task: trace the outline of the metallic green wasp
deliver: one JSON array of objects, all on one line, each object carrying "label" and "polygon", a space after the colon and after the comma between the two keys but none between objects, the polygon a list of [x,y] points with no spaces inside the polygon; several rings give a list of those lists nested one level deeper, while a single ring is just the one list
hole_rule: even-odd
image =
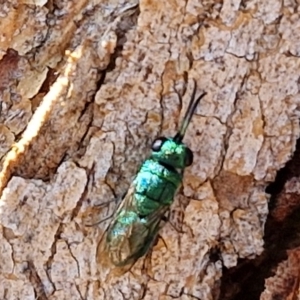
[{"label": "metallic green wasp", "polygon": [[137,259],[146,254],[155,241],[159,230],[161,228],[160,224],[165,214],[170,208],[176,192],[182,181],[184,169],[192,164],[193,160],[193,153],[182,141],[188,126],[199,102],[205,94],[200,95],[195,101],[196,86],[195,82],[193,93],[186,113],[177,134],[172,138],[161,137],[155,140],[152,145],[152,152],[150,156],[142,165],[126,194],[113,215],[112,220],[98,246],[97,255],[99,260],[105,250],[111,262],[116,266],[121,267],[129,264],[133,264]]}]

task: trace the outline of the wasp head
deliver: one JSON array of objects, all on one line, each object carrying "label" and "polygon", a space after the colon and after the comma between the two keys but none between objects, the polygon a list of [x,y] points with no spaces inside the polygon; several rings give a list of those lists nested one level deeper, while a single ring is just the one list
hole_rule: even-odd
[{"label": "wasp head", "polygon": [[176,142],[173,138],[160,137],[153,142],[152,147],[152,153],[151,157],[159,162],[171,167],[178,169],[183,169],[186,167],[191,165],[193,161],[193,152],[184,144],[180,142]]},{"label": "wasp head", "polygon": [[[155,140],[152,145],[152,158],[168,166],[179,169],[183,169],[186,167],[191,165],[193,161],[193,153],[182,141],[184,137],[185,133],[193,115],[199,103],[202,98],[206,93],[201,94],[195,101],[196,87],[196,83],[194,80],[194,87],[191,99],[188,106],[187,110],[178,131],[174,137],[175,138],[168,138],[162,137]],[[181,96],[178,94],[180,98],[181,102],[182,102]]]}]

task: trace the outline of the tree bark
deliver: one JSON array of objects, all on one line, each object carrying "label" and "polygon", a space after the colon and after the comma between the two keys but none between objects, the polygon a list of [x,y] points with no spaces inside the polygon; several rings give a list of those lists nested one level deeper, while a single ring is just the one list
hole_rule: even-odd
[{"label": "tree bark", "polygon": [[[265,300],[281,295],[283,299],[295,299],[299,289],[299,251],[296,237],[281,247],[281,252],[291,248],[287,258],[281,257],[270,263],[282,241],[278,235],[265,242],[275,241],[273,247],[264,247],[264,234],[270,196],[265,190],[294,153],[299,133],[300,14],[298,1],[180,1],[57,1],[26,0],[5,2],[0,5],[0,64],[1,136],[0,151],[2,167],[0,175],[0,299],[236,299],[246,299],[243,289],[250,295],[251,288],[243,276],[234,281],[243,264],[250,265],[255,257],[277,268],[277,273],[255,295]],[[172,206],[170,219],[160,231],[158,240],[148,254],[137,261],[130,271],[120,275],[96,262],[96,248],[110,220],[99,222],[114,212],[116,205],[112,200],[121,198],[127,190],[139,167],[149,154],[151,142],[158,136],[173,136],[186,109],[193,87],[192,78],[197,82],[197,92],[206,91],[183,141],[194,151],[194,164],[185,171],[183,184]],[[281,177],[284,183],[273,194],[268,230],[276,229],[276,234],[299,207],[299,173]],[[255,277],[251,283],[254,290],[259,270],[258,266],[253,272],[242,270],[243,275]],[[286,198],[290,193],[294,198],[292,206]],[[273,275],[261,272],[263,281]],[[178,94],[184,95],[182,103]]]}]

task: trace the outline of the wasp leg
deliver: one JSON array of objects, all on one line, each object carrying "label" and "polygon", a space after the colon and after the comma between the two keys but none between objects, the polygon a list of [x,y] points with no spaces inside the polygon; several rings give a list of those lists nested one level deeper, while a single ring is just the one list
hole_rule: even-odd
[{"label": "wasp leg", "polygon": [[159,234],[158,233],[157,240],[160,238],[163,242],[164,245],[167,250],[168,248],[168,247],[163,237]]},{"label": "wasp leg", "polygon": [[168,249],[168,247],[165,241],[162,236],[158,233],[156,237],[153,240],[148,246],[149,251],[147,251],[145,257],[142,269],[145,270],[150,269],[151,267],[151,263],[153,250],[153,246],[157,244],[158,240],[161,239],[166,249]]},{"label": "wasp leg", "polygon": [[[85,226],[90,227],[92,227],[100,224],[112,218],[117,208],[118,207],[116,207],[113,213],[107,217],[95,223],[89,224],[85,224]],[[100,207],[105,206],[106,206],[113,202],[119,203],[117,202],[121,201],[118,199],[115,199],[101,203],[97,205],[94,206],[98,208]],[[126,194],[125,192],[121,199],[123,199],[126,195]]]},{"label": "wasp leg", "polygon": [[100,224],[112,218],[114,214],[113,212],[112,214],[105,218],[95,223],[91,224],[85,224],[86,227],[92,227]]},{"label": "wasp leg", "polygon": [[165,216],[165,214],[162,218],[162,221],[170,223],[170,224],[174,230],[181,234],[184,233],[181,229],[177,228],[170,220],[170,212],[168,212],[168,216]]},{"label": "wasp leg", "polygon": [[108,201],[98,204],[95,205],[95,207],[99,207],[106,206],[113,202],[117,202],[118,201],[114,199],[109,201]]},{"label": "wasp leg", "polygon": [[106,206],[113,202],[116,202],[117,203],[121,200],[123,200],[127,193],[126,191],[122,196],[121,198],[117,199],[118,198],[111,200],[95,205],[95,207],[99,207]]}]

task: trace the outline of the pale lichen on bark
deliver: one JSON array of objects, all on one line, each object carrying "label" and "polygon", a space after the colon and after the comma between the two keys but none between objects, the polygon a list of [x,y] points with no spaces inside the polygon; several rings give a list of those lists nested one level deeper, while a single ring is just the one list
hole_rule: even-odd
[{"label": "pale lichen on bark", "polygon": [[[260,0],[243,2],[239,1],[179,1],[140,1],[138,10],[134,2],[100,1],[61,1],[59,5],[44,1],[27,1],[7,3],[0,8],[0,55],[0,69],[1,125],[0,154],[2,158],[0,215],[1,231],[0,262],[0,299],[9,299],[138,299],[217,299],[223,266],[234,267],[239,258],[253,258],[263,251],[263,230],[268,211],[265,188],[293,153],[299,133],[299,43],[296,29],[300,19],[292,1],[273,1],[271,5]],[[147,157],[151,140],[160,135],[174,135],[192,89],[190,78],[196,78],[198,91],[205,90],[207,94],[192,121],[185,140],[194,152],[194,163],[185,173],[183,186],[172,208],[171,221],[160,232],[160,237],[148,256],[139,260],[130,272],[117,276],[96,263],[96,247],[108,222],[92,227],[86,225],[100,221],[114,211],[115,204],[96,208],[100,204],[121,197],[128,187],[141,162]],[[216,261],[209,256],[216,251],[220,253]],[[184,102],[180,103],[176,90],[183,94]]]}]

